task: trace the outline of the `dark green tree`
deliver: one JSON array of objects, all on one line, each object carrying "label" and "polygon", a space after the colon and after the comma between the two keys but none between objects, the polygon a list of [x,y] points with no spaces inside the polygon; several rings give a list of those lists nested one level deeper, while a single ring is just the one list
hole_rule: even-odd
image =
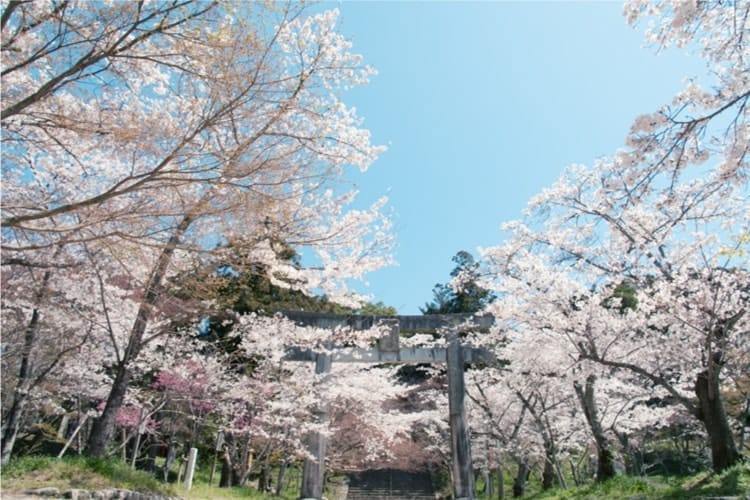
[{"label": "dark green tree", "polygon": [[[223,345],[223,350],[234,353],[240,340],[233,331],[236,315],[252,313],[263,315],[272,315],[278,311],[291,310],[344,314],[359,314],[385,316],[396,315],[395,308],[387,306],[381,302],[365,304],[359,309],[341,306],[323,295],[311,295],[300,290],[304,284],[295,282],[287,276],[275,274],[271,277],[269,268],[259,263],[246,261],[243,256],[242,246],[227,245],[220,252],[222,259],[207,263],[178,277],[181,300],[204,300],[211,305],[200,313],[203,318],[201,330],[204,340],[216,342]],[[278,259],[296,267],[302,266],[299,254],[285,242],[274,241],[272,247]]]},{"label": "dark green tree", "polygon": [[452,287],[450,283],[436,284],[433,288],[433,300],[419,310],[424,314],[473,313],[481,310],[495,299],[495,295],[478,284],[480,273],[479,265],[475,260],[471,253],[461,250],[451,259],[457,266],[449,273],[452,279],[460,278],[460,285],[457,290]]}]

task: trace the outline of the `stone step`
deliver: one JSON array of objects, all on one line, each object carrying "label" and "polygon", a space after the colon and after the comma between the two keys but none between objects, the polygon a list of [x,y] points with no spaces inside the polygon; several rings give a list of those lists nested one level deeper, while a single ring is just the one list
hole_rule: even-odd
[{"label": "stone step", "polygon": [[369,491],[367,492],[349,492],[347,496],[347,500],[358,500],[389,499],[394,500],[399,499],[428,500],[435,500],[435,495],[420,495],[407,492],[391,492],[393,491],[375,492]]},{"label": "stone step", "polygon": [[402,490],[394,489],[350,489],[348,491],[348,496],[357,495],[370,495],[389,496],[387,495],[396,496],[433,496],[433,492],[429,491]]},{"label": "stone step", "polygon": [[434,500],[434,489],[429,472],[414,472],[386,469],[381,470],[372,470],[350,475],[347,500],[397,500],[401,499],[424,500]]}]

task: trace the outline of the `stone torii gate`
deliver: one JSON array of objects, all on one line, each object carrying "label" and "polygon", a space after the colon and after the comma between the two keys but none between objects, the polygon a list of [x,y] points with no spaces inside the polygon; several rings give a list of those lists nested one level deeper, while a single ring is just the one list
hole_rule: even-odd
[{"label": "stone torii gate", "polygon": [[[378,325],[388,325],[388,334],[379,340],[378,346],[368,349],[348,347],[335,347],[324,353],[318,353],[308,349],[291,349],[284,358],[290,361],[308,361],[316,363],[316,375],[330,372],[332,362],[381,363],[447,363],[453,487],[455,499],[474,499],[474,486],[469,433],[464,404],[465,391],[464,378],[464,363],[493,361],[493,357],[487,350],[463,347],[460,342],[460,332],[471,329],[491,327],[493,317],[468,314],[455,314],[412,316],[373,316],[343,315],[294,311],[280,311],[284,316],[301,326],[325,328],[347,327],[362,330]],[[308,439],[308,449],[315,459],[305,460],[301,489],[301,498],[322,498],[324,485],[325,459],[327,437],[321,433],[312,433]],[[400,348],[399,343],[400,332],[425,332],[434,333],[447,330],[447,348]],[[329,407],[327,402],[323,402],[317,412],[316,417],[321,424],[329,420]]]}]

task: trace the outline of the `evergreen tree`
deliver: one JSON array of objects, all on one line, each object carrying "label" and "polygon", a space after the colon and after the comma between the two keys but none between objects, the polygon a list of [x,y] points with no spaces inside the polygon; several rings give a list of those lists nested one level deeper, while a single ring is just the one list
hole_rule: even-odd
[{"label": "evergreen tree", "polygon": [[480,276],[479,265],[470,252],[461,250],[451,260],[457,265],[450,273],[453,283],[436,284],[433,288],[433,300],[419,310],[424,314],[473,313],[481,310],[495,299],[494,293],[477,284]]}]

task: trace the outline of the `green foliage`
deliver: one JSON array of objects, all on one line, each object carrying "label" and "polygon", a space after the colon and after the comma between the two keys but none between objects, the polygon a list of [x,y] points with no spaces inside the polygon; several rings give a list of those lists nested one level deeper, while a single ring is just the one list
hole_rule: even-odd
[{"label": "green foliage", "polygon": [[[527,489],[528,493],[522,498],[531,499],[584,499],[589,500],[610,499],[667,499],[706,498],[724,496],[741,496],[750,493],[750,465],[742,464],[733,467],[719,474],[705,472],[691,476],[659,476],[637,477],[620,475],[601,483],[594,483],[572,488],[555,488],[540,492],[534,479],[530,479]],[[510,491],[508,487],[510,483],[506,482],[506,497]]]},{"label": "green foliage", "polygon": [[460,278],[461,283],[460,290],[455,290],[448,284],[436,284],[433,288],[433,301],[420,308],[421,312],[427,314],[473,313],[481,310],[495,299],[494,294],[477,283],[479,279],[479,264],[475,262],[474,258],[469,252],[460,251],[451,259],[457,265],[449,275],[453,278]]},{"label": "green foliage", "polygon": [[57,487],[61,490],[75,488],[94,490],[109,488],[117,488],[145,492],[153,492],[167,496],[176,495],[171,487],[160,482],[146,472],[134,470],[119,460],[87,457],[66,457],[59,459],[47,456],[27,456],[13,459],[2,468],[3,487],[10,489],[24,489],[51,486]]},{"label": "green foliage", "polygon": [[[222,261],[202,265],[175,278],[175,297],[183,301],[212,302],[212,307],[202,309],[201,339],[211,343],[211,347],[233,356],[233,362],[238,370],[252,370],[256,360],[242,356],[239,350],[240,339],[233,331],[237,314],[248,314],[271,315],[279,311],[288,310],[342,314],[357,314],[391,316],[396,314],[396,310],[382,303],[366,304],[358,310],[342,306],[321,295],[310,295],[298,289],[304,284],[278,274],[271,276],[268,266],[255,262],[247,262],[243,256],[242,247],[229,245],[224,248]],[[292,247],[277,241],[272,244],[278,258],[294,267],[301,266],[299,256]],[[198,318],[191,317],[187,324],[193,325]]]},{"label": "green foliage", "polygon": [[[233,256],[230,262],[195,270],[191,273],[180,277],[183,298],[198,297],[202,300],[212,299],[217,307],[208,313],[208,336],[213,339],[231,343],[231,336],[234,314],[254,313],[264,315],[270,315],[282,310],[299,310],[315,312],[342,314],[357,314],[391,316],[397,313],[395,309],[380,302],[367,304],[358,310],[342,306],[332,301],[326,296],[310,295],[299,290],[301,283],[297,283],[284,276],[275,275],[271,277],[266,266],[256,263],[241,263],[242,259],[238,256]],[[291,247],[277,242],[275,249],[279,258],[295,267],[299,267],[299,256]],[[234,346],[229,345],[228,350],[232,351]]]},{"label": "green foliage", "polygon": [[31,472],[48,468],[52,458],[44,456],[21,456],[11,460],[2,467],[1,475],[3,479],[6,479],[24,476]]},{"label": "green foliage", "polygon": [[622,282],[615,287],[611,296],[605,301],[604,306],[608,308],[616,306],[620,312],[624,314],[628,310],[635,310],[638,305],[636,290],[632,285],[627,282]]},{"label": "green foliage", "polygon": [[366,303],[363,307],[356,311],[356,314],[364,315],[377,316],[393,316],[397,315],[397,311],[394,307],[390,306],[386,306],[381,300],[376,303]]}]

